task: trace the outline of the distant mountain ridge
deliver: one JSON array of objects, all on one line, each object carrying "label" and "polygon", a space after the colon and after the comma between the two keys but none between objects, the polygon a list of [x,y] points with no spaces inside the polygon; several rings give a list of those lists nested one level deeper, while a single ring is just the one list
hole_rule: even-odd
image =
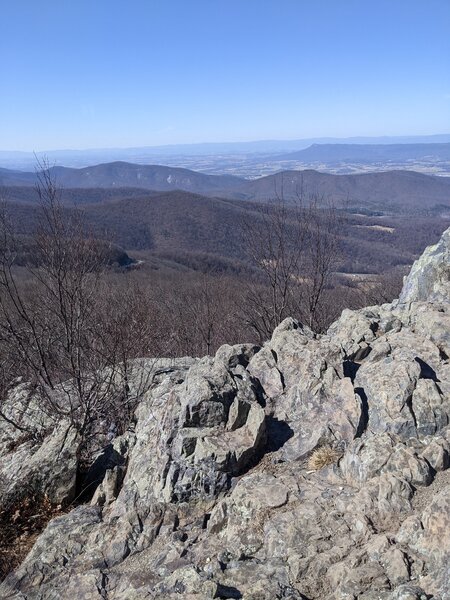
[{"label": "distant mountain ridge", "polygon": [[[211,175],[185,169],[153,165],[139,165],[121,162],[114,162],[78,169],[52,166],[51,170],[58,184],[66,188],[78,188],[71,194],[84,204],[82,188],[90,189],[86,196],[97,196],[94,202],[101,201],[101,194],[98,190],[103,188],[110,199],[116,195],[110,191],[132,188],[129,193],[117,192],[116,197],[139,195],[139,189],[160,192],[179,190],[202,195],[244,200],[267,201],[282,196],[288,201],[303,195],[307,197],[314,195],[320,199],[331,200],[338,206],[364,209],[389,213],[415,213],[420,214],[439,211],[450,212],[450,178],[432,176],[410,171],[392,171],[345,175],[334,175],[313,170],[287,171],[250,180],[227,175]],[[33,195],[25,189],[35,184],[37,177],[35,173],[15,171],[0,168],[0,186],[10,189],[15,201],[32,201]],[[22,186],[22,199],[12,188]]]},{"label": "distant mountain ridge", "polygon": [[429,159],[450,161],[450,143],[433,143],[399,144],[314,144],[305,149],[280,156],[281,160],[297,160],[307,162],[361,162],[365,163],[376,162],[419,160]]},{"label": "distant mountain ridge", "polygon": [[329,137],[320,137],[289,140],[261,140],[241,142],[225,142],[199,143],[120,148],[101,148],[77,150],[69,149],[48,150],[33,152],[0,150],[0,166],[10,168],[31,169],[35,164],[37,156],[41,158],[46,157],[55,164],[80,167],[92,164],[116,161],[125,161],[143,164],[155,162],[155,157],[199,156],[219,156],[223,154],[236,154],[240,155],[257,154],[277,154],[300,151],[314,144],[381,144],[385,145],[396,144],[441,143],[450,143],[450,133],[442,134],[415,136],[390,136],[366,137],[360,136],[343,138]]}]

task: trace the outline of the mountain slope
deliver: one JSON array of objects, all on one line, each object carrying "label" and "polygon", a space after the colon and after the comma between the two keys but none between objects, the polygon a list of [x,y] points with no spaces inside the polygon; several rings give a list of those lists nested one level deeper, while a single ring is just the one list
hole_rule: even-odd
[{"label": "mountain slope", "polygon": [[[185,169],[155,165],[140,165],[123,162],[112,162],[79,169],[56,166],[49,169],[58,184],[65,187],[76,188],[114,188],[127,187],[148,189],[162,191],[181,189],[198,193],[215,193],[221,190],[236,186],[242,181],[238,178],[226,175],[209,175]],[[12,171],[0,168],[0,185],[34,185],[37,179],[35,173]]]},{"label": "mountain slope", "polygon": [[36,174],[32,172],[28,172],[8,169],[4,168],[0,168],[0,186],[32,186],[36,184]]},{"label": "mountain slope", "polygon": [[[129,251],[139,250],[168,255],[177,260],[185,260],[185,253],[191,256],[201,254],[213,255],[218,262],[224,259],[241,262],[245,259],[245,248],[242,237],[242,222],[256,222],[260,217],[260,204],[253,202],[215,198],[179,191],[156,193],[79,205],[96,237],[110,240]],[[411,264],[427,244],[436,241],[449,220],[438,217],[374,217],[358,215],[348,215],[347,223],[341,234],[345,257],[342,261],[341,270],[360,273],[383,271],[393,266]],[[38,207],[23,203],[9,203],[7,207],[11,219],[19,234],[30,235],[38,222]],[[65,210],[71,210],[68,205]]]},{"label": "mountain slope", "polygon": [[[311,194],[333,201],[337,206],[348,206],[362,210],[381,211],[389,213],[447,213],[450,209],[450,178],[432,176],[410,171],[394,171],[346,175],[333,175],[312,170],[286,171],[252,180],[248,180],[226,175],[209,175],[185,169],[151,165],[145,166],[128,163],[116,162],[79,169],[56,167],[51,169],[57,183],[66,188],[90,189],[94,188],[111,189],[129,188],[162,191],[180,190],[205,195],[247,200],[267,201],[282,195],[289,201],[303,194],[307,196]],[[0,169],[0,187],[33,186],[36,181],[36,174]],[[81,194],[73,192],[80,202],[85,202]],[[111,199],[111,193],[105,194],[106,199]],[[118,197],[127,195],[118,191]],[[137,195],[135,190],[128,195]],[[92,195],[93,191],[85,193]]]},{"label": "mountain slope", "polygon": [[[77,205],[103,203],[139,196],[143,196],[148,197],[157,193],[147,189],[126,187],[116,188],[75,188],[65,187],[61,189],[60,200],[65,205]],[[29,185],[25,186],[23,185],[11,186],[0,186],[0,199],[9,203],[32,204],[36,204],[39,199],[38,195],[34,186]]]},{"label": "mountain slope", "polygon": [[293,199],[303,194],[307,196],[311,194],[333,201],[336,205],[387,212],[412,212],[442,211],[442,204],[450,210],[450,178],[430,176],[410,171],[389,171],[385,172],[345,175],[334,175],[311,170],[287,171],[243,183],[235,195],[245,199],[265,201],[275,197],[283,195],[285,199]]}]

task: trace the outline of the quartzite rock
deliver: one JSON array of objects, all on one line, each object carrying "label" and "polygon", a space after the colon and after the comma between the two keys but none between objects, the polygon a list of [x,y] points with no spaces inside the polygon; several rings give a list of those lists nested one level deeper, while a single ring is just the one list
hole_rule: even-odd
[{"label": "quartzite rock", "polygon": [[[170,365],[162,361],[154,372],[151,386],[138,402],[133,430],[111,441],[99,456],[91,474],[97,487],[90,505],[84,504],[50,522],[21,566],[9,575],[0,587],[0,598],[36,600],[97,599],[119,600],[241,598],[245,600],[287,599],[296,600],[450,600],[450,481],[448,477],[450,446],[450,327],[449,260],[450,229],[436,246],[427,250],[408,276],[399,302],[344,313],[322,337],[292,319],[286,319],[262,348],[246,345],[221,347],[214,358],[177,360]],[[39,445],[22,439],[3,423],[0,430],[1,501],[26,478],[40,473],[39,484],[58,500],[73,493],[77,441],[60,428],[46,434]],[[334,462],[316,471],[309,467],[308,456],[321,445]],[[45,421],[31,398],[35,422]]]}]

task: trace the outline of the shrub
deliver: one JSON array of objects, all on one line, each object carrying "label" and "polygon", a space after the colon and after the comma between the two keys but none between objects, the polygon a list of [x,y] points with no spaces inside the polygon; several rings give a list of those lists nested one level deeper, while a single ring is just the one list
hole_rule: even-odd
[{"label": "shrub", "polygon": [[319,470],[326,466],[334,463],[340,458],[341,454],[335,449],[328,445],[324,445],[314,450],[308,460],[308,468],[311,470]]},{"label": "shrub", "polygon": [[29,552],[38,536],[50,520],[59,513],[61,509],[52,505],[46,495],[29,492],[11,502],[7,507],[0,511],[0,581],[4,579],[8,573],[17,567],[23,560]]}]

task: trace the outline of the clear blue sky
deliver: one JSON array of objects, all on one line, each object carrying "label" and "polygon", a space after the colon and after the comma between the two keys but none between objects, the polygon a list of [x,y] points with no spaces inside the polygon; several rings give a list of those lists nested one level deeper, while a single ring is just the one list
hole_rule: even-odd
[{"label": "clear blue sky", "polygon": [[289,139],[320,136],[395,135],[446,133],[450,132],[450,0],[0,0],[0,150],[38,150],[151,145],[213,141],[238,141],[262,139]]}]

